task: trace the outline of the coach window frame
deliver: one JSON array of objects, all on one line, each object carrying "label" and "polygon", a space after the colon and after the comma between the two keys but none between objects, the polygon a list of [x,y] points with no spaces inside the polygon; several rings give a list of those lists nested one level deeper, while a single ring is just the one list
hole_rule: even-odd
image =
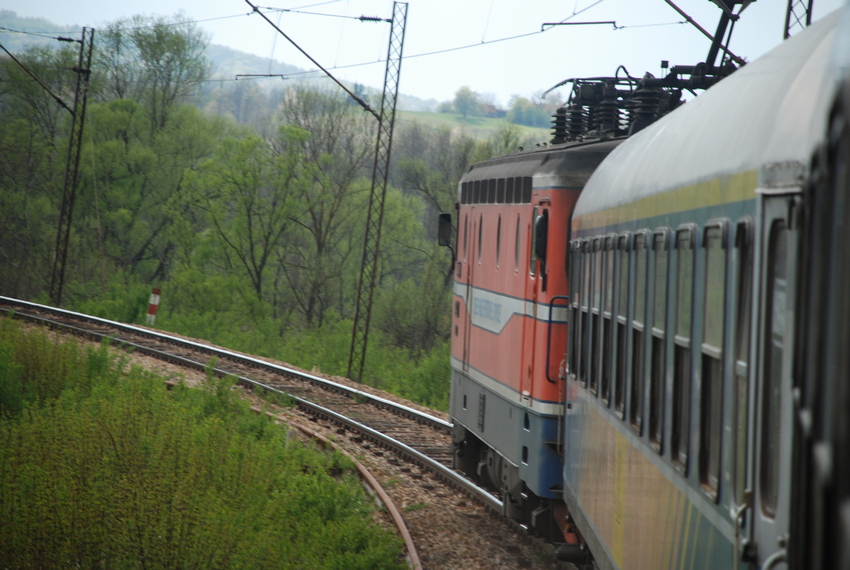
[{"label": "coach window frame", "polygon": [[590,390],[594,395],[599,396],[600,331],[602,291],[602,252],[603,238],[597,236],[592,239],[591,266],[591,282],[589,294],[590,312],[589,311],[590,320],[589,345],[587,349],[589,354],[589,363],[588,370]]},{"label": "coach window frame", "polygon": [[643,429],[645,378],[645,351],[646,341],[645,337],[647,309],[647,293],[648,261],[649,249],[647,245],[650,234],[649,230],[643,229],[635,232],[632,245],[632,252],[634,259],[633,304],[631,331],[631,341],[632,351],[630,364],[631,372],[631,377],[629,397],[629,422],[632,429],[639,435],[643,435]]},{"label": "coach window frame", "polygon": [[[671,434],[671,456],[674,465],[687,476],[689,465],[690,440],[692,364],[691,343],[693,336],[694,283],[696,240],[696,226],[692,223],[679,225],[675,235],[676,281],[675,301],[674,352]],[[683,299],[687,299],[687,307],[682,306]],[[688,250],[688,256],[683,256],[683,250]]]},{"label": "coach window frame", "polygon": [[[728,220],[709,220],[703,229],[701,248],[704,252],[703,267],[703,329],[700,347],[700,380],[699,477],[701,488],[716,503],[719,499],[721,473],[723,426],[723,388],[725,369],[724,345],[725,341],[728,258]],[[720,299],[715,293],[719,289]]]},{"label": "coach window frame", "polygon": [[762,370],[760,423],[761,439],[758,452],[758,465],[759,495],[763,515],[771,519],[777,518],[780,495],[780,458],[782,438],[781,415],[783,400],[787,396],[782,393],[782,382],[786,364],[785,343],[788,332],[785,322],[785,308],[794,301],[788,297],[788,286],[794,269],[790,264],[790,253],[793,246],[792,229],[785,219],[776,218],[771,221],[767,246],[767,265],[769,269],[764,276],[764,312],[760,354]]},{"label": "coach window frame", "polygon": [[616,234],[608,234],[603,239],[603,251],[602,255],[603,265],[603,283],[601,313],[602,317],[601,342],[600,385],[600,396],[605,406],[610,408],[612,380],[611,374],[613,356],[612,352],[613,342],[614,296]]},{"label": "coach window frame", "polygon": [[577,361],[579,382],[582,387],[588,387],[588,376],[587,371],[588,357],[586,349],[586,342],[588,337],[589,317],[589,313],[590,309],[588,300],[590,284],[591,240],[586,238],[582,240],[581,251],[581,269],[580,300],[578,362]]},{"label": "coach window frame", "polygon": [[652,282],[652,322],[648,324],[650,328],[649,365],[649,437],[651,446],[659,453],[663,453],[663,440],[666,380],[666,339],[668,308],[669,244],[669,229],[665,227],[654,231],[652,237],[653,275]]},{"label": "coach window frame", "polygon": [[570,258],[569,263],[570,271],[569,275],[571,314],[570,327],[568,340],[570,347],[569,372],[572,379],[576,380],[578,376],[578,366],[579,334],[580,304],[580,285],[582,281],[580,272],[581,264],[581,240],[573,240],[570,244]]},{"label": "coach window frame", "polygon": [[613,372],[614,376],[614,411],[622,419],[626,419],[626,412],[628,368],[629,311],[630,290],[631,232],[625,232],[617,235],[617,254],[618,260],[616,264],[617,278],[616,288],[617,320],[616,348],[614,352],[616,359]]},{"label": "coach window frame", "polygon": [[736,224],[732,266],[734,271],[732,288],[734,313],[733,318],[733,336],[729,344],[733,358],[734,382],[733,394],[732,429],[733,448],[732,453],[732,496],[736,505],[744,505],[748,471],[747,464],[748,446],[749,402],[751,359],[750,341],[752,337],[752,322],[754,263],[754,225],[752,217],[746,217],[739,220]]}]

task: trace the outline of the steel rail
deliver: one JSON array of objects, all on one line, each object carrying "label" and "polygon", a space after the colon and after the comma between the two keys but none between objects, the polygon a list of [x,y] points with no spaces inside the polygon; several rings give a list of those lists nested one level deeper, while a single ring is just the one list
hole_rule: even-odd
[{"label": "steel rail", "polygon": [[[452,424],[434,416],[351,387],[304,372],[226,350],[123,323],[58,308],[7,297],[0,295],[0,304],[15,306],[61,315],[78,320],[99,324],[140,335],[169,344],[187,346],[214,356],[223,357],[243,363],[255,368],[265,368],[309,382],[326,390],[343,394],[385,409],[397,415],[402,416],[446,433],[451,433]],[[128,344],[134,344],[118,339],[114,340]],[[132,345],[140,351],[144,347]],[[56,327],[62,324],[56,322]]]},{"label": "steel rail", "polygon": [[[358,433],[370,441],[393,452],[419,467],[429,471],[441,480],[498,513],[503,513],[503,502],[487,491],[446,466],[411,447],[374,429],[298,396],[249,378],[181,356],[114,337],[110,337],[118,344],[180,366],[210,372],[220,377],[230,376],[236,378],[236,383],[252,392],[258,388],[288,397],[302,410]],[[439,429],[450,429],[452,425],[438,418],[346,386],[295,370],[191,341],[88,315],[0,296],[0,304],[16,306],[55,313],[76,319],[134,332],[177,346],[189,346],[214,355],[222,355],[251,364],[256,368],[264,367],[305,379],[334,391],[369,399],[373,403],[396,413],[400,411],[412,419],[435,426]],[[14,315],[53,327],[66,329],[75,334],[97,339],[110,336],[105,333],[99,333],[26,313],[17,313]],[[0,312],[11,312],[0,306]]]}]

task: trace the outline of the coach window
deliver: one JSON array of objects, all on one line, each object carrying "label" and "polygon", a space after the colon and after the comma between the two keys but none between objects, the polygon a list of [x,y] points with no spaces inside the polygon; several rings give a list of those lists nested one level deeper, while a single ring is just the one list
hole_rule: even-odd
[{"label": "coach window", "polygon": [[663,423],[666,361],[665,350],[666,338],[667,296],[667,282],[669,257],[667,239],[668,234],[666,229],[655,232],[653,236],[654,268],[654,305],[651,342],[650,377],[649,428],[650,440],[654,448],[660,453],[662,448]]},{"label": "coach window", "polygon": [[703,246],[705,253],[705,277],[703,342],[701,347],[700,442],[700,481],[703,487],[713,498],[717,499],[720,476],[722,425],[722,409],[723,351],[725,311],[726,257],[726,223],[706,226]]},{"label": "coach window", "polygon": [[479,216],[478,249],[478,263],[480,266],[482,259],[482,255],[483,233],[483,215]]},{"label": "coach window", "polygon": [[678,229],[676,236],[677,274],[676,275],[676,316],[674,346],[674,355],[671,440],[673,462],[686,473],[688,464],[689,440],[691,363],[690,349],[694,262],[694,231],[692,226]]},{"label": "coach window", "polygon": [[766,515],[775,517],[779,488],[780,424],[780,417],[782,404],[781,383],[783,368],[786,311],[788,307],[786,298],[787,276],[788,230],[784,222],[778,221],[771,229],[768,263],[769,271],[767,284],[768,294],[765,317],[766,321],[763,351],[764,357],[764,369],[761,449],[760,492],[763,509]]},{"label": "coach window", "polygon": [[746,479],[747,429],[748,405],[748,382],[749,352],[752,293],[752,281],[751,220],[743,220],[737,224],[735,239],[735,288],[737,296],[736,303],[734,351],[735,357],[734,369],[735,383],[733,403],[734,407],[733,418],[734,423],[733,488],[735,504],[743,504]]},{"label": "coach window", "polygon": [[504,203],[505,193],[505,182],[506,182],[504,178],[498,180],[496,202],[500,204]]},{"label": "coach window", "polygon": [[617,288],[617,344],[616,351],[614,400],[615,404],[615,410],[622,419],[624,417],[625,405],[625,393],[627,370],[627,348],[629,281],[629,234],[619,235],[617,247],[619,259],[619,264]]},{"label": "coach window", "polygon": [[570,347],[569,368],[571,376],[575,379],[577,372],[578,352],[580,344],[578,341],[579,335],[579,305],[580,295],[579,286],[581,282],[580,271],[580,251],[581,243],[577,239],[570,244],[569,277],[569,283],[571,294],[570,303],[571,307],[569,336],[568,340]]},{"label": "coach window", "polygon": [[600,351],[600,318],[602,287],[602,240],[598,238],[593,239],[592,268],[591,328],[590,333],[590,360],[588,368],[590,388],[595,393],[597,393],[598,381],[598,370]]},{"label": "coach window", "polygon": [[589,308],[588,301],[590,286],[592,245],[589,240],[584,240],[582,244],[581,255],[581,294],[580,298],[581,308],[580,313],[578,357],[579,379],[582,386],[587,386],[588,358],[586,350],[586,342],[588,338],[589,320]]},{"label": "coach window", "polygon": [[604,284],[603,293],[602,315],[603,323],[602,327],[601,382],[600,390],[602,399],[607,406],[610,402],[611,372],[611,364],[612,358],[611,349],[613,345],[612,332],[614,281],[614,273],[615,235],[605,237],[603,255],[603,280]]},{"label": "coach window", "polygon": [[632,326],[632,375],[630,395],[630,422],[633,429],[638,433],[642,433],[643,409],[644,359],[644,330],[646,319],[647,244],[646,232],[640,232],[635,235],[633,254],[635,259],[634,312]]},{"label": "coach window", "polygon": [[500,214],[498,218],[497,232],[496,255],[496,268],[498,269],[500,266],[500,261],[501,239],[501,234],[502,218]]}]

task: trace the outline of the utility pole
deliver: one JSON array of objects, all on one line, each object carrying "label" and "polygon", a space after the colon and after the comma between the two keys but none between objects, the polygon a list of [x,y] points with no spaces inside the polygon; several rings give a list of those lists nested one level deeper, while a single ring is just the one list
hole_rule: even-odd
[{"label": "utility pole", "polygon": [[408,6],[408,3],[394,2],[378,131],[365,233],[363,254],[357,294],[348,370],[348,378],[361,382],[365,361],[373,296],[378,270],[378,259],[392,144],[394,124]]},{"label": "utility pole", "polygon": [[88,89],[90,76],[94,29],[83,27],[77,66],[73,69],[77,74],[74,103],[71,111],[71,127],[61,203],[50,285],[50,301],[56,306],[60,306],[64,281],[64,276],[73,210],[76,194]]},{"label": "utility pole", "polygon": [[798,27],[802,30],[811,24],[811,19],[813,4],[814,0],[788,0],[783,39],[788,39],[791,35],[791,30]]},{"label": "utility pole", "polygon": [[249,0],[245,0],[247,4],[347,93],[378,120],[378,128],[375,155],[367,214],[363,253],[357,293],[354,322],[348,368],[348,378],[361,382],[365,360],[374,288],[378,272],[378,260],[385,199],[388,180],[392,143],[408,5],[402,2],[394,2],[392,20],[360,16],[360,21],[389,21],[391,26],[380,112],[376,112],[364,101],[350,90],[290,38]]}]

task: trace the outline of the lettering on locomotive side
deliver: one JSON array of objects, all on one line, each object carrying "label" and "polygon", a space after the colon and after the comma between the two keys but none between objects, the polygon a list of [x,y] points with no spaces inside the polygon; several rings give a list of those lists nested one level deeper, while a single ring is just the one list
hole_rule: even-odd
[{"label": "lettering on locomotive side", "polygon": [[500,303],[496,303],[491,301],[475,297],[473,305],[473,314],[484,319],[492,321],[496,323],[501,323],[501,313],[502,307]]}]

